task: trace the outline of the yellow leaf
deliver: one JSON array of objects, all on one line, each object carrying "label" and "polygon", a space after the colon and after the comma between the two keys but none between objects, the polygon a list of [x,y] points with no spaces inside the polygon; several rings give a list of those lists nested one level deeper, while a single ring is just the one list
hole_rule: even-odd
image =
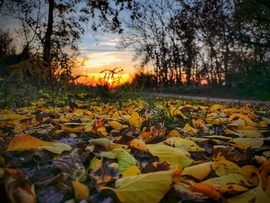
[{"label": "yellow leaf", "polygon": [[15,126],[14,130],[12,130],[16,133],[26,130],[28,127],[27,123],[23,123],[25,122],[21,123]]},{"label": "yellow leaf", "polygon": [[188,151],[194,150],[195,151],[205,151],[205,150],[197,145],[194,141],[187,138],[176,137],[172,137],[167,139],[163,142],[177,148],[183,148],[187,150]]},{"label": "yellow leaf", "polygon": [[142,119],[144,118],[141,118],[138,112],[135,112],[130,116],[129,121],[130,126],[134,127],[140,130],[141,128],[141,126],[144,120]]},{"label": "yellow leaf", "polygon": [[115,181],[116,190],[108,187],[101,188],[101,190],[113,190],[116,194],[121,203],[158,203],[163,197],[171,188],[173,171],[169,170],[170,171],[163,171],[138,175],[134,176],[130,176],[119,179]]},{"label": "yellow leaf", "polygon": [[237,118],[241,118],[245,120],[246,124],[246,125],[253,126],[257,126],[258,124],[254,122],[249,118],[248,117],[248,116],[238,113],[235,113],[231,115],[228,119],[228,121],[236,120],[234,119]]},{"label": "yellow leaf", "polygon": [[196,165],[191,166],[184,168],[183,173],[182,171],[181,175],[188,175],[192,176],[197,179],[202,180],[209,175],[210,171],[212,170],[211,167],[212,162],[207,162],[205,163],[204,163]]},{"label": "yellow leaf", "polygon": [[229,144],[231,144],[233,146],[237,147],[241,149],[246,150],[249,148],[254,149],[256,149],[260,147],[264,144],[264,140],[260,138],[235,138],[231,140],[230,139]]},{"label": "yellow leaf", "polygon": [[237,132],[241,134],[242,136],[240,137],[253,138],[257,138],[262,137],[262,134],[259,132],[255,130],[234,130]]},{"label": "yellow leaf", "polygon": [[225,176],[227,175],[236,173],[237,174],[241,174],[242,171],[240,167],[234,163],[230,161],[226,160],[220,160],[212,162],[211,166],[214,171],[215,169],[215,173],[219,176]]},{"label": "yellow leaf", "polygon": [[197,134],[199,130],[192,127],[187,123],[186,123],[183,129],[188,133],[192,135],[193,136]]},{"label": "yellow leaf", "polygon": [[116,130],[120,131],[123,127],[124,126],[120,123],[116,121],[112,120],[113,121],[108,121],[108,125],[115,129]]},{"label": "yellow leaf", "polygon": [[134,166],[131,166],[123,172],[122,176],[125,177],[137,175],[141,174],[141,172],[139,168],[137,166],[133,165]]},{"label": "yellow leaf", "polygon": [[223,194],[224,193],[233,193],[238,192],[236,193],[245,192],[249,190],[250,189],[246,187],[239,184],[226,184],[228,185],[224,185],[214,188],[218,191]]},{"label": "yellow leaf", "polygon": [[90,196],[90,191],[88,187],[84,184],[76,181],[72,181],[72,184],[74,191],[76,199],[83,200],[88,200]]},{"label": "yellow leaf", "polygon": [[213,105],[209,107],[209,109],[211,112],[224,109],[224,106],[220,104],[213,104]]},{"label": "yellow leaf", "polygon": [[55,134],[59,134],[65,131],[63,130],[55,130],[55,132],[54,130]]},{"label": "yellow leaf", "polygon": [[19,121],[27,118],[29,117],[17,114],[3,114],[5,115],[0,115],[0,121],[12,121],[16,120]]},{"label": "yellow leaf", "polygon": [[46,146],[53,144],[53,142],[48,142],[40,140],[28,134],[20,134],[13,137],[13,138],[9,143],[7,151],[23,151],[28,150],[35,149]]},{"label": "yellow leaf", "polygon": [[112,118],[117,118],[121,117],[121,113],[123,112],[119,111],[116,111],[112,114]]},{"label": "yellow leaf", "polygon": [[143,140],[135,139],[133,139],[129,144],[129,146],[140,150],[146,152],[148,152],[149,151],[147,147],[147,146]]},{"label": "yellow leaf", "polygon": [[179,148],[175,148],[170,146],[158,144],[148,144],[147,146],[151,154],[158,157],[160,161],[166,161],[170,163],[172,165],[177,164],[181,166],[183,168],[189,166],[190,166],[193,161],[190,156],[190,155],[185,149]]},{"label": "yellow leaf", "polygon": [[104,127],[101,127],[97,128],[97,133],[100,135],[106,136],[107,134],[106,128]]},{"label": "yellow leaf", "polygon": [[208,114],[206,118],[205,119],[206,122],[210,124],[215,124],[217,125],[226,123],[228,119],[225,117],[222,116],[224,115],[218,115],[218,114],[214,112],[209,114]]}]

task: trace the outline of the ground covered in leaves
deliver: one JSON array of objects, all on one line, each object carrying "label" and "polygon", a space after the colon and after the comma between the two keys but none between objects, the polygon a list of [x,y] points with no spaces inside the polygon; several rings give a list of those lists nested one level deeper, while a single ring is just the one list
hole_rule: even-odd
[{"label": "ground covered in leaves", "polygon": [[55,101],[55,106],[51,107],[47,106],[44,98],[28,107],[15,109],[0,109],[0,142],[1,146],[0,163],[0,194],[1,202],[41,202],[66,202],[70,203],[77,202],[107,203],[118,202],[139,203],[194,202],[270,202],[270,123],[269,106],[258,106],[227,104],[208,104],[202,101],[196,103],[173,99],[154,98],[145,100],[141,99],[104,103],[99,99],[91,100],[82,94],[67,106],[63,106],[60,101]]}]

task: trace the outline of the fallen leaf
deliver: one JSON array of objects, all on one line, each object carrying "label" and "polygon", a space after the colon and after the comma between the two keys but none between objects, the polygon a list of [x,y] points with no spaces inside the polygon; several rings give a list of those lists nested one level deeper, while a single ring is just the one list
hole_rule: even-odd
[{"label": "fallen leaf", "polygon": [[174,137],[180,137],[181,136],[179,132],[176,130],[171,130],[167,136],[167,138]]},{"label": "fallen leaf", "polygon": [[247,191],[247,192],[241,194],[228,199],[228,202],[232,203],[247,202],[263,203],[270,202],[270,198],[267,194],[263,189],[262,187],[261,180],[259,184],[257,187],[256,187]]},{"label": "fallen leaf", "polygon": [[166,161],[170,163],[172,165],[177,164],[181,166],[183,168],[189,166],[190,166],[193,161],[190,156],[190,155],[185,149],[179,148],[175,148],[170,146],[158,144],[148,144],[147,146],[151,154],[158,157],[160,161]]},{"label": "fallen leaf", "polygon": [[73,148],[69,145],[64,143],[52,143],[52,144],[45,146],[43,146],[41,147],[53,153],[57,154],[61,154],[65,151],[69,151]]},{"label": "fallen leaf", "polygon": [[112,120],[113,121],[108,121],[108,125],[115,129],[115,130],[119,130],[120,131],[123,127],[124,126],[120,123],[116,121]]},{"label": "fallen leaf", "polygon": [[195,136],[198,132],[199,130],[192,127],[187,123],[187,125],[186,123],[183,129],[185,130],[185,131],[193,136]]},{"label": "fallen leaf", "polygon": [[241,149],[246,150],[250,148],[252,149],[256,149],[260,147],[264,144],[264,140],[259,138],[235,138],[231,140],[230,139],[229,144],[231,144],[233,146],[237,147]]},{"label": "fallen leaf", "polygon": [[141,174],[141,171],[137,166],[133,165],[131,166],[125,170],[122,174],[123,177],[125,177],[137,175]]},{"label": "fallen leaf", "polygon": [[219,104],[214,104],[210,106],[209,109],[212,113],[213,112],[219,110],[223,110],[225,107],[223,105]]},{"label": "fallen leaf", "polygon": [[9,199],[12,203],[24,202],[31,203],[36,203],[36,195],[35,191],[34,184],[29,181],[25,178],[21,172],[14,176],[10,176],[6,178],[5,183],[5,190]]},{"label": "fallen leaf", "polygon": [[133,139],[129,144],[130,147],[138,149],[142,151],[147,152],[149,151],[147,147],[147,146],[143,140],[137,139]]},{"label": "fallen leaf", "polygon": [[230,184],[232,183],[229,184],[220,186],[215,188],[218,191],[223,194],[225,193],[228,194],[233,194],[245,192],[249,190],[249,188],[241,185],[239,184]]},{"label": "fallen leaf", "polygon": [[119,169],[118,169],[121,174],[129,168],[129,167],[137,165],[136,164],[136,159],[132,156],[125,150],[121,148],[117,148],[113,150],[115,153],[117,160],[118,158]]},{"label": "fallen leaf", "polygon": [[73,187],[76,199],[83,200],[88,200],[90,196],[90,191],[88,187],[84,184],[77,181],[72,181],[72,187]]},{"label": "fallen leaf", "polygon": [[219,187],[223,185],[232,184],[241,184],[245,186],[252,186],[251,184],[247,182],[247,181],[243,175],[234,173],[235,174],[229,174],[224,176],[213,178],[208,179],[203,181],[204,182],[210,184],[214,187]]},{"label": "fallen leaf", "polygon": [[107,187],[101,188],[101,190],[107,189],[112,190],[115,192],[120,202],[125,203],[150,203],[148,202],[154,203],[158,203],[163,197],[171,187],[173,171],[161,171],[157,172],[126,177],[116,180],[115,185],[115,189]]},{"label": "fallen leaf", "polygon": [[[187,138],[175,137],[171,137],[173,138],[169,138],[164,141],[164,143],[165,143],[171,146],[178,148],[182,148],[187,150],[188,151],[205,151],[204,148],[199,147],[194,141]],[[195,150],[196,149],[198,150]]]},{"label": "fallen leaf", "polygon": [[213,161],[211,164],[212,169],[216,171],[214,172],[219,176],[224,176],[235,173],[241,174],[242,171],[240,167],[234,163],[230,161],[226,160],[219,160],[217,161]]},{"label": "fallen leaf", "polygon": [[222,195],[211,185],[207,183],[202,182],[200,183],[196,183],[192,185],[191,186],[191,191],[194,192],[198,192],[203,194],[207,196],[216,200],[220,200],[222,199]]},{"label": "fallen leaf", "polygon": [[135,112],[130,116],[129,121],[130,126],[134,127],[140,130],[141,128],[141,126],[144,120],[142,119],[144,118],[141,118],[138,112]]},{"label": "fallen leaf", "polygon": [[39,149],[42,147],[47,146],[53,144],[53,142],[48,142],[40,140],[28,134],[21,134],[14,136],[12,140],[10,141],[8,146],[7,151],[24,151],[28,150]]},{"label": "fallen leaf", "polygon": [[8,114],[0,115],[0,121],[19,121],[29,118],[26,116],[21,115],[17,114],[13,114],[12,113]]},{"label": "fallen leaf", "polygon": [[244,120],[245,120],[246,124],[246,125],[253,126],[257,126],[258,124],[254,122],[246,115],[244,115],[240,113],[236,113],[232,114],[228,119],[228,123],[229,122],[236,119],[236,118],[240,118]]},{"label": "fallen leaf", "polygon": [[196,165],[191,166],[184,168],[184,169],[181,174],[182,176],[184,175],[188,175],[192,176],[197,179],[202,181],[202,180],[208,176],[212,169],[211,170],[211,166],[212,162],[207,162],[205,163],[204,163]]}]

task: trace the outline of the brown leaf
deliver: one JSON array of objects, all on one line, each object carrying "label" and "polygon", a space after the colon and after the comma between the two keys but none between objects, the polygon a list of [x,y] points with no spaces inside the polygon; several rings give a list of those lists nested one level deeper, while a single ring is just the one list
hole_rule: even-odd
[{"label": "brown leaf", "polygon": [[8,197],[12,203],[36,203],[36,196],[34,188],[34,183],[33,185],[30,181],[26,180],[22,173],[21,173],[16,176],[11,176],[6,179],[5,184],[5,189]]}]

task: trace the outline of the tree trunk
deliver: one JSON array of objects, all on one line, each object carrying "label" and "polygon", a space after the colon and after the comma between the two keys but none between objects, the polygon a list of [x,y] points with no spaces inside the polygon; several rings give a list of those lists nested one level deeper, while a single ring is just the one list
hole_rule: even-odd
[{"label": "tree trunk", "polygon": [[54,0],[48,0],[49,6],[48,19],[47,28],[45,36],[45,38],[43,46],[43,59],[46,67],[48,67],[48,71],[50,79],[51,84],[52,86],[52,70],[50,69],[51,63],[51,37],[53,33],[53,16],[54,4]]}]

